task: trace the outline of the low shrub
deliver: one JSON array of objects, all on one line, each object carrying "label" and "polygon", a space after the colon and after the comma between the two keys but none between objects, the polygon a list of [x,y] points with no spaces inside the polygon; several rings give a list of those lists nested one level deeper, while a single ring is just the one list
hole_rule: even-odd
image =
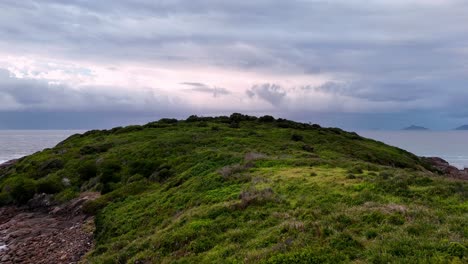
[{"label": "low shrub", "polygon": [[119,161],[114,159],[107,159],[100,163],[98,168],[98,172],[100,176],[100,180],[102,183],[113,182],[117,182],[121,179],[120,178],[118,174],[122,168]]},{"label": "low shrub", "polygon": [[350,234],[345,233],[341,233],[331,239],[330,244],[332,247],[347,255],[352,259],[356,258],[358,253],[363,247],[363,245],[358,241],[353,238]]},{"label": "low shrub", "polygon": [[168,179],[169,178],[174,175],[174,171],[173,171],[171,166],[166,164],[162,164],[164,165],[160,165],[157,170],[152,173],[149,178],[152,181],[161,183]]},{"label": "low shrub", "polygon": [[9,204],[13,202],[14,202],[13,199],[9,193],[5,192],[0,192],[0,206],[8,205]]},{"label": "low shrub", "polygon": [[178,120],[173,118],[163,118],[158,121],[159,123],[168,124],[174,124],[178,123]]},{"label": "low shrub", "polygon": [[378,232],[374,230],[367,230],[364,234],[367,239],[373,239],[377,237],[378,236]]},{"label": "low shrub", "polygon": [[313,147],[309,145],[303,145],[302,148],[304,151],[310,152],[314,152],[314,147]]},{"label": "low shrub", "polygon": [[90,145],[82,147],[80,150],[80,154],[82,155],[86,155],[95,154],[106,152],[113,147],[113,144],[111,143],[104,143],[102,144]]},{"label": "low shrub", "polygon": [[283,253],[277,254],[271,257],[262,264],[288,264],[292,263],[297,264],[323,264],[332,263],[332,264],[345,262],[346,258],[340,254],[334,253],[328,253],[320,251],[316,252],[306,249],[296,252]]},{"label": "low shrub", "polygon": [[259,117],[258,120],[259,122],[266,123],[270,123],[275,121],[275,118],[274,117],[269,115],[264,115],[266,116]]},{"label": "low shrub", "polygon": [[385,220],[386,216],[382,213],[378,211],[374,211],[374,212],[369,213],[362,216],[362,221],[369,224],[374,224],[378,225],[382,223]]},{"label": "low shrub", "polygon": [[61,203],[72,200],[73,199],[77,197],[78,197],[79,193],[73,189],[71,188],[67,188],[54,196],[54,198],[57,202]]},{"label": "low shrub", "polygon": [[468,249],[463,245],[457,242],[451,242],[448,246],[446,251],[450,256],[457,257],[461,259],[462,259],[466,256],[468,256]]},{"label": "low shrub", "polygon": [[33,197],[36,192],[36,185],[34,180],[25,178],[12,178],[9,183],[8,183],[6,188],[5,187],[3,188],[8,190],[12,198],[17,202],[21,204],[24,204]]},{"label": "low shrub", "polygon": [[237,210],[238,209],[245,209],[250,206],[253,205],[262,205],[268,202],[279,202],[279,200],[271,188],[267,188],[260,190],[255,188],[251,188],[249,189],[241,192],[239,196],[241,200],[241,202],[236,205]]},{"label": "low shrub", "polygon": [[108,200],[104,198],[99,198],[95,200],[90,200],[85,202],[82,209],[85,214],[94,215],[104,208],[109,204],[109,200]]},{"label": "low shrub", "polygon": [[132,126],[128,126],[121,128],[114,132],[114,134],[121,134],[133,132],[140,131],[144,129],[142,126],[136,125],[130,125]]},{"label": "low shrub", "polygon": [[129,166],[129,173],[130,175],[139,174],[147,178],[153,174],[161,165],[161,162],[151,159],[139,159],[141,160],[136,160],[130,163]]},{"label": "low shrub", "polygon": [[48,176],[37,181],[37,192],[40,193],[53,194],[58,193],[64,189],[64,186],[62,182],[62,179],[57,175],[52,174]]},{"label": "low shrub", "polygon": [[303,140],[303,136],[298,134],[292,134],[291,136],[291,140],[295,141],[298,142],[296,141],[301,141]]},{"label": "low shrub", "polygon": [[62,169],[64,166],[64,162],[60,159],[51,159],[41,163],[39,167],[37,169],[34,176],[37,178],[40,178],[45,176],[50,173],[56,172],[58,170]]},{"label": "low shrub", "polygon": [[77,171],[81,180],[86,181],[94,177],[96,177],[98,171],[96,163],[94,160],[88,160],[81,163],[78,168]]},{"label": "low shrub", "polygon": [[229,126],[231,128],[236,128],[234,129],[240,128],[240,126],[239,122],[231,122]]},{"label": "low shrub", "polygon": [[354,165],[352,168],[348,169],[348,173],[355,174],[362,174],[364,172],[362,166],[358,165]]}]

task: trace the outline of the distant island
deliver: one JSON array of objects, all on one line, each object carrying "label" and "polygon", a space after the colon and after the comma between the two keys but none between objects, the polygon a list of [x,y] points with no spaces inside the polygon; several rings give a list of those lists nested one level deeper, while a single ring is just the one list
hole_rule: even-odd
[{"label": "distant island", "polygon": [[402,130],[420,131],[425,131],[430,129],[420,126],[412,125],[403,129]]},{"label": "distant island", "polygon": [[461,126],[455,129],[456,130],[468,130],[468,125],[465,125]]}]

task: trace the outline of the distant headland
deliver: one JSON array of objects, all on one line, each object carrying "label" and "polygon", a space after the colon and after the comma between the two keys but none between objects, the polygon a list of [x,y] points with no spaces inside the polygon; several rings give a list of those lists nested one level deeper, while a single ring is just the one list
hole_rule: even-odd
[{"label": "distant headland", "polygon": [[428,128],[420,126],[412,125],[411,126],[404,128],[401,130],[414,131],[425,131],[429,130]]},{"label": "distant headland", "polygon": [[468,125],[465,125],[461,126],[455,129],[456,130],[468,130]]}]

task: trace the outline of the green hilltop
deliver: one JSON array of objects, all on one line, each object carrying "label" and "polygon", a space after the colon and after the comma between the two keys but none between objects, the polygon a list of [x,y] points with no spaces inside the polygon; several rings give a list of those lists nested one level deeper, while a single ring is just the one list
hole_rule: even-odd
[{"label": "green hilltop", "polygon": [[164,119],[141,126],[129,126],[74,135],[54,147],[24,158],[13,166],[0,170],[0,205],[26,203],[36,193],[52,193],[57,201],[69,200],[86,191],[98,191],[103,194],[100,198],[85,205],[86,212],[96,215],[95,248],[85,258],[91,263],[394,263],[466,263],[468,259],[468,194],[466,181],[445,178],[422,159],[406,151],[335,128],[327,128],[265,116],[258,118],[234,113],[229,117],[190,117],[186,120]]}]

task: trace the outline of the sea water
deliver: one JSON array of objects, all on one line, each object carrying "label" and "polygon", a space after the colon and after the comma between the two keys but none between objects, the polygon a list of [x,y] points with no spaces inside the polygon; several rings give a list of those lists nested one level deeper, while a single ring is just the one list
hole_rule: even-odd
[{"label": "sea water", "polygon": [[468,131],[358,131],[357,133],[362,136],[380,141],[390,145],[395,146],[413,153],[419,156],[432,157],[439,157],[447,161],[451,164],[461,169],[468,166]]},{"label": "sea water", "polygon": [[24,156],[29,155],[46,148],[51,148],[71,135],[78,133],[82,133],[85,131],[71,130],[0,130],[0,164],[10,160],[20,158]]},{"label": "sea water", "polygon": [[[356,131],[362,136],[377,140],[406,150],[419,156],[434,157],[440,157],[446,160],[453,165],[461,169],[468,166],[468,131]],[[0,130],[0,163],[32,154],[45,148],[53,147],[57,144],[73,134],[86,132],[85,131],[69,130]]]}]

